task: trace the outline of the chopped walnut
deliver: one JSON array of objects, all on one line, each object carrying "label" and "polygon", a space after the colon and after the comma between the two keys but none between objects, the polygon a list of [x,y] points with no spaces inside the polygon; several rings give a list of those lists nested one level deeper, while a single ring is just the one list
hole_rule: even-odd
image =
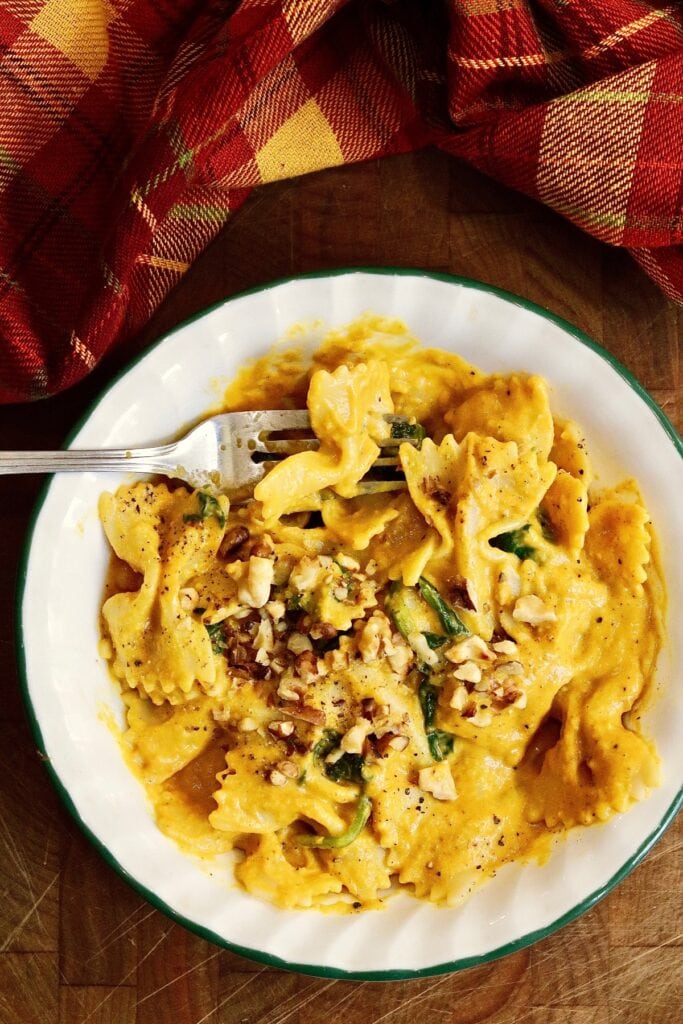
[{"label": "chopped walnut", "polygon": [[268,724],[268,731],[279,738],[285,738],[291,736],[294,732],[295,727],[294,722],[287,720],[277,720]]},{"label": "chopped walnut", "polygon": [[[388,738],[388,747],[394,750],[399,751],[406,749],[410,741],[408,736],[402,735],[385,734]],[[383,737],[384,740],[387,737]]]},{"label": "chopped walnut", "polygon": [[354,724],[344,735],[341,740],[339,749],[344,753],[350,753],[361,754],[363,750],[364,741],[373,729],[373,725],[366,718],[357,718]]},{"label": "chopped walnut", "polygon": [[451,771],[447,761],[442,761],[420,770],[418,774],[418,784],[422,790],[429,793],[439,800],[448,801],[457,799],[457,792]]},{"label": "chopped walnut", "polygon": [[274,647],[274,638],[272,624],[268,618],[262,618],[259,624],[254,640],[254,648],[258,651],[271,652]]},{"label": "chopped walnut", "polygon": [[465,708],[468,702],[469,696],[468,692],[465,686],[461,685],[457,685],[454,689],[450,702],[450,707],[461,712]]},{"label": "chopped walnut", "polygon": [[500,640],[502,641],[495,642],[491,644],[492,650],[499,654],[513,656],[517,653],[517,646],[515,642],[511,640]]},{"label": "chopped walnut", "polygon": [[445,657],[450,661],[457,664],[465,662],[478,661],[492,661],[494,656],[483,639],[475,634],[462,640],[452,644],[445,650]]},{"label": "chopped walnut", "polygon": [[317,622],[312,624],[309,633],[312,638],[318,640],[331,640],[337,636],[337,629],[329,623]]},{"label": "chopped walnut", "polygon": [[386,617],[376,611],[363,626],[358,637],[358,650],[364,663],[369,663],[374,661],[378,658],[384,625],[383,621]]},{"label": "chopped walnut", "polygon": [[293,632],[290,636],[287,642],[287,649],[297,655],[301,654],[306,651],[313,651],[313,646],[311,640],[307,635],[299,632]]},{"label": "chopped walnut", "polygon": [[378,706],[376,699],[371,697],[361,699],[362,716],[372,721],[374,715],[378,712]]},{"label": "chopped walnut", "polygon": [[252,717],[245,717],[239,721],[237,728],[239,732],[246,733],[253,732],[258,729],[258,723]]},{"label": "chopped walnut", "polygon": [[360,569],[360,565],[358,561],[352,557],[344,553],[339,553],[336,558],[336,560],[340,566],[352,572],[358,572]]},{"label": "chopped walnut", "polygon": [[324,726],[326,721],[325,714],[321,709],[305,704],[297,704],[287,708],[287,712],[292,718],[299,719],[313,725]]},{"label": "chopped walnut", "polygon": [[516,602],[512,614],[514,620],[521,622],[525,622],[532,626],[539,625],[548,622],[555,622],[557,617],[554,611],[538,597],[534,595],[529,595],[519,598]]},{"label": "chopped walnut", "polygon": [[332,671],[339,671],[345,669],[350,664],[351,652],[348,645],[344,644],[340,644],[339,648],[325,653],[325,665]]},{"label": "chopped walnut", "polygon": [[377,584],[368,579],[364,579],[359,583],[358,590],[358,602],[365,608],[375,607],[377,604],[376,594]]},{"label": "chopped walnut", "polygon": [[288,669],[282,675],[277,688],[277,696],[286,701],[299,701],[302,697],[302,690],[300,682],[297,686],[297,681],[293,675],[292,670]]},{"label": "chopped walnut", "polygon": [[309,683],[314,678],[319,675],[318,660],[312,650],[304,650],[296,656],[294,664],[295,671],[305,683]]},{"label": "chopped walnut", "polygon": [[358,650],[364,663],[370,663],[385,655],[393,671],[404,678],[413,660],[413,651],[400,634],[393,632],[390,620],[383,611],[375,610],[367,621],[363,623],[358,634]]},{"label": "chopped walnut", "polygon": [[319,559],[315,559],[305,555],[296,565],[290,574],[289,581],[290,586],[296,590],[302,592],[312,591],[320,581],[324,568]]},{"label": "chopped walnut", "polygon": [[277,769],[272,769],[269,773],[268,777],[269,781],[272,785],[280,787],[287,783],[287,776]]},{"label": "chopped walnut", "polygon": [[393,649],[391,624],[387,616],[382,612],[378,610],[373,612],[368,620],[363,624],[358,637],[358,649],[364,662],[369,663],[376,660],[383,649],[387,646]]},{"label": "chopped walnut", "polygon": [[494,703],[504,706],[512,705],[521,708],[526,707],[527,701],[527,694],[521,687],[521,681],[514,676],[507,676],[496,673],[495,678],[495,684],[492,691],[494,698]]},{"label": "chopped walnut", "polygon": [[372,727],[372,731],[376,737],[380,738],[387,734],[400,735],[404,735],[408,728],[408,719],[405,713],[389,704],[376,705],[371,715]]},{"label": "chopped walnut", "polygon": [[394,636],[393,641],[395,649],[390,653],[387,650],[387,659],[393,672],[403,679],[408,673],[414,659],[414,655],[412,649],[399,637]]},{"label": "chopped walnut", "polygon": [[505,679],[510,676],[518,676],[523,674],[524,670],[522,664],[518,661],[509,661],[498,665],[494,672],[495,679]]},{"label": "chopped walnut", "polygon": [[[210,620],[213,624],[226,618],[230,617],[236,620],[241,620],[251,616],[254,610],[249,606],[237,604],[231,611],[230,607],[220,609]],[[243,579],[246,574],[245,570],[247,567],[241,564],[240,566],[241,574],[237,579]]]},{"label": "chopped walnut", "polygon": [[266,602],[265,610],[272,620],[277,623],[284,618],[286,610],[286,606],[284,602],[280,600],[274,600]]},{"label": "chopped walnut", "polygon": [[473,661],[466,661],[459,665],[459,667],[453,671],[453,676],[457,679],[478,684],[482,678],[482,671],[480,666]]},{"label": "chopped walnut", "polygon": [[285,760],[278,762],[276,771],[278,771],[287,778],[292,779],[297,778],[299,774],[299,770],[295,762],[288,760]]},{"label": "chopped walnut", "polygon": [[252,608],[261,608],[266,604],[269,598],[274,572],[273,563],[271,559],[253,555],[249,560],[246,579],[238,587],[238,599]]}]

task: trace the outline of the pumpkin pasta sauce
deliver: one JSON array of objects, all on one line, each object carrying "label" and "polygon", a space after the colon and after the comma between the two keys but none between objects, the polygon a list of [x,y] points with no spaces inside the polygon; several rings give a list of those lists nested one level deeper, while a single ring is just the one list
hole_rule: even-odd
[{"label": "pumpkin pasta sauce", "polygon": [[[421,348],[402,323],[369,315],[329,335],[308,363],[297,350],[270,354],[242,368],[225,395],[225,409],[307,407],[321,448],[287,458],[260,483],[249,506],[230,508],[227,498],[142,482],[101,497],[100,514],[114,553],[102,618],[103,647],[126,704],[127,728],[121,742],[128,764],[145,785],[160,828],[190,853],[206,858],[233,849],[241,851],[234,876],[247,891],[282,906],[348,911],[379,907],[395,887],[441,904],[456,905],[507,862],[545,859],[556,836],[625,811],[658,782],[659,758],[638,724],[653,687],[666,602],[653,531],[635,481],[599,491],[594,487],[586,442],[577,424],[552,417],[545,381],[530,374],[486,375],[454,354]],[[357,482],[379,454],[378,441],[397,453],[408,487],[403,491],[363,496]],[[409,418],[396,429],[386,419],[393,414]]]}]

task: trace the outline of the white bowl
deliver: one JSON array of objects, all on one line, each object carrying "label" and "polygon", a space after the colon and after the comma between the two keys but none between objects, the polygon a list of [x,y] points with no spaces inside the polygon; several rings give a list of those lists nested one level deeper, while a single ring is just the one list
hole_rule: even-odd
[{"label": "white bowl", "polygon": [[542,938],[589,909],[640,862],[673,818],[683,798],[683,707],[680,698],[683,608],[683,579],[671,555],[683,550],[681,441],[667,419],[634,379],[605,350],[559,318],[519,298],[470,281],[406,270],[337,271],[287,280],[230,299],[187,322],[158,343],[109,387],[72,438],[72,447],[124,447],[154,443],[170,437],[209,408],[243,360],[265,352],[294,322],[307,321],[339,326],[368,310],[403,318],[423,343],[455,351],[487,371],[527,370],[550,380],[554,410],[577,420],[585,429],[601,480],[607,484],[629,474],[638,478],[661,542],[669,596],[669,640],[659,665],[660,691],[645,726],[655,740],[663,763],[663,784],[648,799],[606,824],[572,832],[544,866],[509,866],[458,909],[442,909],[399,893],[383,911],[341,917],[310,911],[282,911],[242,893],[232,881],[229,865],[220,861],[210,870],[184,855],[157,828],[142,789],[125,766],[102,708],[122,721],[121,705],[97,647],[99,610],[108,554],[96,510],[98,495],[125,479],[111,474],[66,474],[51,478],[40,499],[26,549],[19,592],[20,661],[26,700],[37,744],[64,802],[105,859],[154,905],[204,937],[260,961],[312,974],[369,979],[394,979],[447,972],[491,960]]}]

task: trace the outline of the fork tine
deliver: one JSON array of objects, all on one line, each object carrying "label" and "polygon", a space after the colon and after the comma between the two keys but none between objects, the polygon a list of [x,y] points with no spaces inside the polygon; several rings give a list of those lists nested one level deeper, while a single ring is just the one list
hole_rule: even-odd
[{"label": "fork tine", "polygon": [[[236,421],[240,418],[248,418],[249,423],[254,426],[258,425],[263,432],[291,429],[311,429],[310,418],[307,410],[297,409],[299,410],[259,410],[242,413],[227,414]],[[391,424],[398,423],[409,423],[411,418],[403,415],[392,415],[384,416],[386,422]]]},{"label": "fork tine", "polygon": [[[316,439],[299,438],[295,439],[260,440],[253,442],[250,450],[264,452],[277,455],[290,455],[305,451],[313,451],[318,450],[320,442]],[[388,449],[396,447],[395,439],[387,439],[386,441],[376,442],[380,448]],[[389,464],[388,458],[396,464],[397,458],[387,456],[384,463],[379,460],[376,464]],[[415,441],[411,439],[407,442],[416,445]]]},{"label": "fork tine", "polygon": [[[275,450],[259,447],[252,451],[252,457],[257,451],[262,457],[253,460],[266,469],[270,469],[281,461],[280,455],[296,454],[303,451],[317,450],[317,446],[310,444],[303,447],[297,446],[299,442],[281,442]],[[378,457],[372,464],[371,470],[377,468],[388,468],[401,469],[398,457]]]},{"label": "fork tine", "polygon": [[319,441],[316,439],[305,439],[293,439],[273,440],[267,439],[263,440],[259,443],[258,450],[274,454],[279,454],[288,455],[306,451],[311,451],[319,449]]},{"label": "fork tine", "polygon": [[310,418],[307,410],[260,410],[247,413],[250,418],[250,423],[253,427],[257,427],[263,432],[293,429],[303,430],[310,429]]},{"label": "fork tine", "polygon": [[[254,442],[253,450],[288,455],[303,451],[310,451],[319,449],[319,442],[317,438],[271,439],[267,437]],[[416,447],[417,443],[416,439],[402,439],[388,438],[374,442],[382,449],[398,448],[399,443],[409,443]]]}]

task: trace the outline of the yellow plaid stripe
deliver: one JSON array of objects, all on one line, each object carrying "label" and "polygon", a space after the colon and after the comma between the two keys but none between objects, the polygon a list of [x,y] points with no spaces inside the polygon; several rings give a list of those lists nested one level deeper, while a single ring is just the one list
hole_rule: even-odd
[{"label": "yellow plaid stripe", "polygon": [[94,368],[96,364],[96,360],[93,354],[84,342],[72,331],[70,339],[70,343],[71,347],[79,358],[86,366],[89,370]]},{"label": "yellow plaid stripe", "polygon": [[565,51],[560,51],[513,56],[504,56],[489,58],[473,58],[462,56],[451,50],[448,58],[461,67],[480,71],[493,70],[501,68],[512,68],[548,65],[565,60],[570,55]]},{"label": "yellow plaid stripe", "polygon": [[673,4],[666,8],[654,10],[625,26],[586,50],[580,55],[585,59],[593,59],[621,42],[650,27],[661,19],[669,19],[679,5]]},{"label": "yellow plaid stripe", "polygon": [[187,262],[144,253],[137,255],[136,262],[140,264],[147,265],[156,269],[171,271],[179,273],[185,273],[189,268],[190,264]]},{"label": "yellow plaid stripe", "polygon": [[[469,57],[460,54],[451,47],[449,51],[449,60],[461,67],[479,71],[489,71],[501,68],[520,68],[554,64],[569,59],[593,60],[638,33],[647,29],[660,20],[670,18],[676,11],[678,5],[672,5],[665,8],[654,10],[612,33],[584,50],[577,52],[568,49],[519,55],[502,55],[494,57]],[[481,10],[467,13],[483,13]],[[493,5],[493,10],[499,9]],[[486,13],[493,13],[487,9]]]},{"label": "yellow plaid stripe", "polygon": [[[630,190],[637,159],[638,146],[656,66],[651,62],[629,73],[626,94],[633,94],[637,99],[625,102],[619,93],[616,101],[596,101],[593,110],[585,106],[600,89],[582,89],[584,103],[570,103],[560,100],[549,103],[542,134],[537,179],[539,197],[585,227],[600,226],[602,237],[614,244],[620,244],[626,220]],[[587,135],[592,141],[589,149],[586,145]]]}]

